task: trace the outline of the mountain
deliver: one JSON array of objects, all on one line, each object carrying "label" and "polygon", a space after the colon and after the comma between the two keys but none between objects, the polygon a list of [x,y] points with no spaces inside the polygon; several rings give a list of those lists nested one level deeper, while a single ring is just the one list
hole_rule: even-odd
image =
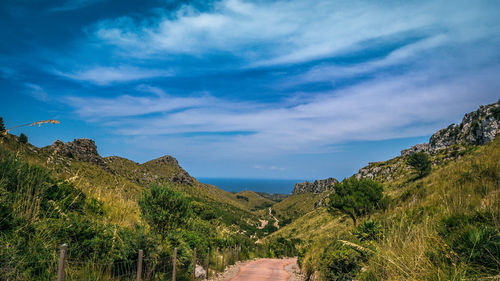
[{"label": "mountain", "polygon": [[71,142],[64,143],[58,140],[49,146],[38,148],[30,144],[23,145],[18,142],[16,136],[8,135],[2,138],[1,146],[34,164],[40,165],[50,170],[56,177],[70,182],[90,196],[101,202],[109,211],[106,219],[110,222],[126,226],[132,226],[141,221],[137,200],[143,190],[153,184],[166,184],[185,193],[189,197],[214,210],[228,226],[234,225],[250,233],[256,233],[258,224],[258,216],[252,213],[247,206],[237,199],[235,195],[213,186],[200,183],[182,168],[173,156],[165,156],[140,164],[121,157],[113,156],[102,158],[94,141],[89,139],[76,139]]},{"label": "mountain", "polygon": [[[432,135],[429,142],[402,151],[401,155],[387,161],[374,162],[360,169],[353,177],[373,179],[383,184],[387,203],[371,215],[362,217],[362,222],[356,227],[347,216],[340,214],[332,215],[321,204],[265,238],[268,242],[283,237],[297,242],[300,266],[311,280],[495,280],[499,278],[500,266],[497,258],[500,254],[500,212],[500,140],[499,136],[500,105],[496,103],[481,107],[476,111],[466,114],[461,123],[441,130]],[[406,161],[409,155],[416,152],[425,152],[432,162],[431,174],[419,179]],[[323,193],[325,198],[334,188]]]}]

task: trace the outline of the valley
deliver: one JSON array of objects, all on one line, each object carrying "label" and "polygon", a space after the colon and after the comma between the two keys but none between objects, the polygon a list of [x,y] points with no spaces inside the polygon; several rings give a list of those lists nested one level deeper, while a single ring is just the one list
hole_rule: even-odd
[{"label": "valley", "polygon": [[[332,195],[343,182],[332,178],[296,184],[290,195],[270,194],[252,191],[228,192],[212,185],[202,183],[185,171],[172,156],[163,156],[141,164],[118,156],[101,157],[93,140],[79,139],[65,143],[56,140],[52,145],[39,148],[27,143],[20,143],[17,136],[5,133],[0,140],[0,162],[1,221],[0,260],[6,280],[50,280],[55,274],[51,267],[57,260],[57,247],[64,243],[68,244],[69,271],[75,276],[92,272],[77,265],[77,261],[95,265],[104,260],[111,265],[137,258],[137,249],[144,249],[147,257],[162,261],[171,259],[175,247],[179,269],[177,280],[190,280],[195,268],[209,261],[204,273],[216,274],[220,263],[237,262],[236,258],[227,253],[238,250],[240,259],[297,257],[299,265],[307,280],[464,280],[468,278],[483,280],[499,279],[500,233],[500,140],[496,137],[500,131],[500,105],[495,102],[466,115],[460,124],[452,125],[433,134],[428,143],[417,145],[401,152],[401,156],[385,161],[370,163],[350,178],[354,181],[375,181],[383,186],[383,197],[370,212],[360,213],[355,221],[348,215],[331,208]],[[414,153],[424,153],[429,160],[429,171],[424,175],[417,174],[407,159]],[[197,254],[200,262],[192,264],[192,258]],[[168,269],[157,276],[166,276]],[[109,280],[118,280],[108,273]]]}]

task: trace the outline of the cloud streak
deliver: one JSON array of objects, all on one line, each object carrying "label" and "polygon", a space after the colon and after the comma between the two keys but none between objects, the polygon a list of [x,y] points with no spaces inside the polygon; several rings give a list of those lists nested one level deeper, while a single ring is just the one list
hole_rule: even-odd
[{"label": "cloud streak", "polygon": [[172,72],[168,70],[150,69],[143,69],[135,67],[119,66],[121,67],[102,67],[98,67],[90,68],[83,70],[72,72],[67,72],[55,71],[55,74],[74,80],[88,82],[99,85],[107,85],[115,83],[141,80],[162,77],[173,76]]},{"label": "cloud streak", "polygon": [[347,53],[363,47],[368,40],[377,40],[407,33],[418,31],[431,37],[447,37],[440,42],[468,40],[490,34],[498,27],[495,13],[484,9],[488,1],[473,3],[466,1],[457,1],[452,5],[445,1],[396,2],[387,1],[375,3],[370,1],[303,1],[299,0],[266,2],[252,2],[240,0],[224,0],[215,3],[213,9],[206,11],[200,11],[186,5],[173,12],[167,12],[153,21],[139,22],[127,17],[103,21],[98,26],[94,33],[97,38],[105,43],[125,49],[131,54],[141,57],[181,54],[200,56],[218,53],[225,53],[241,58],[251,67],[267,66],[306,62]]},{"label": "cloud streak", "polygon": [[[496,68],[479,73],[469,73],[443,80],[435,80],[425,75],[414,73],[411,78],[404,76],[394,77],[382,80],[377,79],[338,91],[321,93],[314,98],[296,105],[284,103],[277,104],[258,102],[238,103],[206,95],[190,97],[174,97],[166,95],[139,97],[125,95],[114,98],[86,98],[70,97],[66,101],[82,117],[93,117],[94,121],[107,124],[116,134],[130,136],[166,136],[199,139],[205,141],[209,132],[235,132],[235,134],[218,135],[218,144],[223,144],[227,150],[235,154],[243,147],[257,153],[280,153],[319,152],[332,145],[348,141],[371,140],[383,140],[397,138],[421,136],[431,133],[450,121],[450,116],[458,116],[482,103],[489,101],[496,93],[489,88],[493,85],[500,86],[495,76],[500,69]],[[255,132],[243,135],[236,132]],[[211,146],[210,142],[202,145]]]}]

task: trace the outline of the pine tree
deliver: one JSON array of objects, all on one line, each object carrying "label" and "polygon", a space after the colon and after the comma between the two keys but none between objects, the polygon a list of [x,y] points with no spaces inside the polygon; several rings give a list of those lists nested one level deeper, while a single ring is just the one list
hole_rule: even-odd
[{"label": "pine tree", "polygon": [[5,130],[4,122],[2,117],[0,117],[0,133],[4,132]]},{"label": "pine tree", "polygon": [[25,144],[28,142],[28,137],[23,133],[21,133],[19,137],[19,142]]}]

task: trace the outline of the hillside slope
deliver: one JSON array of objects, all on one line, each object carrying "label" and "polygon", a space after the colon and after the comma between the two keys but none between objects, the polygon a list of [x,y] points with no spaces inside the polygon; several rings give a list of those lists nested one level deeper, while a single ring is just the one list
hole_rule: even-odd
[{"label": "hillside slope", "polygon": [[[270,235],[269,240],[283,237],[292,240],[298,238],[300,251],[299,260],[304,271],[314,280],[492,280],[500,278],[500,177],[500,138],[497,138],[500,107],[498,103],[482,107],[478,111],[465,115],[463,124],[455,125],[439,131],[431,137],[431,142],[448,144],[435,146],[431,144],[418,145],[402,152],[402,155],[391,160],[371,163],[352,177],[373,179],[382,183],[391,201],[385,209],[377,211],[369,217],[364,217],[356,228],[348,217],[341,215],[331,216],[324,207],[317,208]],[[420,180],[406,162],[408,155],[418,151],[428,152],[433,165],[431,173]],[[450,131],[458,131],[458,127],[462,131],[453,134],[452,141],[447,141]],[[480,137],[472,140],[471,135]]]},{"label": "hillside slope", "polygon": [[[500,265],[496,259],[500,254],[500,139],[499,139],[456,161],[435,168],[431,174],[423,179],[408,182],[401,188],[391,192],[392,204],[384,211],[379,211],[370,218],[380,226],[381,238],[367,241],[359,238],[356,234],[363,226],[355,228],[351,220],[343,216],[332,217],[323,206],[300,218],[270,236],[302,239],[302,267],[310,275],[316,274],[317,278],[327,279],[328,267],[325,263],[327,252],[332,249],[326,246],[341,240],[348,244],[347,248],[358,247],[365,249],[361,251],[367,258],[353,264],[353,275],[365,280],[462,280],[466,278],[491,277],[500,272]],[[370,219],[365,216],[364,221]]]},{"label": "hillside slope", "polygon": [[90,196],[102,202],[107,214],[106,220],[111,223],[131,227],[141,220],[137,200],[142,191],[153,183],[166,184],[181,191],[215,213],[228,225],[235,225],[247,232],[251,233],[255,232],[258,221],[257,217],[238,201],[235,196],[216,187],[200,183],[179,166],[176,159],[170,156],[165,156],[140,164],[124,158],[114,156],[103,158],[98,154],[96,145],[92,140],[84,139],[78,139],[72,142],[64,143],[57,141],[51,146],[38,148],[30,144],[22,144],[17,141],[17,136],[7,135],[1,139],[0,147],[12,152],[34,164],[40,165],[52,171],[55,177],[71,182],[78,188]]}]

